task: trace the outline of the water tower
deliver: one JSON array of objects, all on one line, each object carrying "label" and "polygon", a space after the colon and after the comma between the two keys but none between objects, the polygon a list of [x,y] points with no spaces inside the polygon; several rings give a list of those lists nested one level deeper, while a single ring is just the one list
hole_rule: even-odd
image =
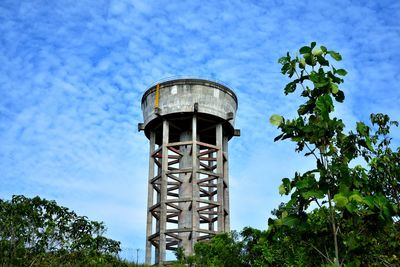
[{"label": "water tower", "polygon": [[234,136],[240,136],[240,131],[234,128],[235,117],[237,108],[237,98],[233,91],[221,84],[212,81],[200,79],[174,79],[157,84],[148,89],[143,95],[141,105],[143,113],[144,121],[138,125],[139,130],[143,130],[150,142],[149,161],[147,225],[146,232],[146,263],[150,264],[153,257],[157,265],[166,262],[166,251],[182,247],[186,255],[192,255],[195,242],[209,239],[217,233],[229,231],[229,198],[228,157],[228,140]]}]

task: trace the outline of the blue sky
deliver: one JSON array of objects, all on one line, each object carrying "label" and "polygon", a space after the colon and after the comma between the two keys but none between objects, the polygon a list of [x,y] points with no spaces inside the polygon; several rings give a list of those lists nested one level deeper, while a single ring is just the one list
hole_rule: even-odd
[{"label": "blue sky", "polygon": [[[95,220],[104,221],[108,228],[108,236],[121,241],[124,248],[140,249],[142,258],[145,241],[148,142],[142,133],[137,133],[137,123],[142,121],[140,102],[142,93],[152,84],[161,79],[183,75],[198,76],[221,81],[231,87],[238,96],[237,128],[241,129],[243,135],[230,141],[231,213],[232,228],[240,231],[245,225],[265,229],[270,212],[283,200],[278,193],[278,186],[282,178],[313,166],[313,161],[295,153],[293,144],[272,142],[278,132],[268,121],[269,116],[275,113],[290,117],[294,115],[299,99],[294,96],[284,97],[283,88],[287,80],[280,74],[277,59],[288,51],[294,52],[300,47],[314,41],[342,53],[343,61],[335,65],[349,70],[343,86],[346,96],[345,102],[336,109],[350,129],[358,119],[366,121],[371,112],[385,112],[395,119],[400,119],[399,103],[400,99],[400,1],[181,1],[83,0],[77,1],[1,0],[0,8],[0,198],[10,198],[13,194],[36,195],[51,199]],[[393,134],[399,144],[400,134],[397,129]]]}]

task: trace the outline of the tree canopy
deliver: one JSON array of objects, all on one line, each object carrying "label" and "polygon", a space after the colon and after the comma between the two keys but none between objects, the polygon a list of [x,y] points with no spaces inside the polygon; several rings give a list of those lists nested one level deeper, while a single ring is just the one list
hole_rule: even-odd
[{"label": "tree canopy", "polygon": [[[390,120],[389,116],[382,114],[371,114],[369,124],[358,121],[354,131],[345,132],[343,120],[334,116],[335,102],[340,103],[344,101],[345,96],[341,86],[348,71],[341,69],[337,69],[328,61],[328,57],[339,62],[342,58],[340,54],[323,46],[317,47],[314,41],[310,46],[300,47],[299,56],[293,57],[289,54],[279,59],[282,73],[293,79],[284,89],[285,94],[294,93],[298,88],[305,102],[298,107],[296,118],[289,120],[277,115],[271,116],[271,122],[281,130],[281,134],[276,137],[275,141],[288,139],[295,143],[297,152],[304,152],[305,157],[311,157],[315,162],[315,168],[304,173],[295,173],[293,178],[284,178],[279,189],[281,194],[290,195],[290,200],[279,208],[276,214],[278,218],[269,220],[270,231],[281,235],[295,228],[297,237],[303,235],[298,241],[309,247],[321,256],[321,262],[334,265],[351,264],[365,266],[375,264],[380,265],[389,264],[396,259],[399,236],[395,234],[399,227],[395,220],[399,215],[399,150],[393,151],[390,146],[391,140],[389,135],[391,126],[398,126],[398,122]],[[351,161],[363,159],[365,164],[352,166]],[[318,234],[313,238],[309,239],[313,234]]]},{"label": "tree canopy", "polygon": [[[337,68],[329,61],[338,62],[343,57],[337,52],[312,42],[309,46],[302,46],[294,58],[289,52],[279,60],[282,74],[287,75],[291,80],[284,88],[284,93],[288,95],[297,92],[304,101],[297,109],[297,116],[291,120],[279,115],[271,115],[270,122],[282,132],[273,140],[290,140],[296,144],[295,151],[315,162],[315,167],[303,173],[296,172],[293,177],[283,178],[279,190],[280,194],[289,196],[289,201],[282,204],[272,212],[273,217],[268,220],[269,230],[246,228],[240,233],[241,238],[224,234],[215,237],[211,242],[196,244],[194,261],[203,266],[272,266],[399,266],[400,244],[400,148],[393,148],[391,144],[390,129],[398,126],[398,121],[393,121],[385,114],[371,114],[369,123],[357,122],[353,130],[346,131],[343,119],[334,116],[335,105],[344,102],[345,94],[342,87],[347,71],[341,68]],[[225,257],[229,253],[235,257]]]},{"label": "tree canopy", "polygon": [[67,208],[57,205],[56,201],[51,201],[38,197],[30,198],[16,194],[11,200],[0,200],[0,266],[117,266],[125,264],[117,259],[117,254],[120,250],[120,242],[104,237],[105,227],[103,223],[89,220],[86,216],[80,216]]}]

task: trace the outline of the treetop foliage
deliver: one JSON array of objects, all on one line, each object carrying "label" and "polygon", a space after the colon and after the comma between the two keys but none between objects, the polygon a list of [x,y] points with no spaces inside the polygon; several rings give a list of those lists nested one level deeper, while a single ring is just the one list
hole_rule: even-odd
[{"label": "treetop foliage", "polygon": [[[371,235],[395,233],[399,226],[395,221],[399,218],[399,150],[391,151],[389,134],[391,126],[398,126],[398,122],[390,120],[389,116],[382,114],[370,114],[371,123],[357,122],[355,132],[345,132],[345,126],[342,120],[333,116],[335,102],[342,103],[345,98],[341,85],[344,81],[342,77],[348,73],[343,69],[337,69],[329,62],[328,57],[339,62],[342,58],[340,54],[323,46],[317,47],[314,41],[308,46],[301,47],[299,51],[300,55],[293,57],[288,53],[278,61],[282,65],[281,72],[294,80],[285,85],[284,94],[290,94],[299,88],[301,97],[305,98],[305,102],[298,107],[296,118],[289,120],[274,114],[269,121],[281,130],[275,141],[288,139],[296,144],[296,152],[304,152],[305,157],[312,157],[315,161],[315,168],[304,173],[295,173],[293,178],[284,178],[278,192],[291,196],[290,200],[279,208],[277,219],[269,219],[270,232],[278,233],[296,229],[305,234],[330,227],[331,239],[327,238],[323,244],[314,240],[307,243],[328,263],[336,266],[344,264],[369,265],[377,262],[381,264],[390,262],[390,255],[384,255],[384,248],[371,243]],[[349,166],[350,161],[362,157],[366,165]],[[377,248],[375,258],[371,260],[371,248]],[[325,245],[330,242],[332,244],[331,249]],[[306,238],[298,240],[304,242]]]},{"label": "treetop foliage", "polygon": [[[268,220],[268,230],[261,230],[246,228],[240,233],[241,239],[236,235],[218,235],[211,242],[196,244],[195,255],[191,262],[195,262],[199,266],[258,266],[399,266],[400,236],[400,148],[394,149],[391,145],[390,128],[398,126],[398,122],[390,120],[389,116],[379,113],[370,115],[370,123],[356,122],[355,131],[346,131],[344,121],[334,116],[335,105],[344,102],[345,96],[342,84],[347,73],[346,69],[336,68],[331,62],[342,61],[342,56],[337,52],[312,42],[309,46],[301,47],[295,57],[288,53],[277,61],[282,65],[281,72],[292,80],[284,88],[284,94],[288,95],[300,90],[299,94],[304,101],[297,109],[297,116],[291,120],[279,115],[272,115],[269,121],[281,131],[274,141],[289,140],[296,144],[295,151],[301,153],[315,162],[315,168],[302,173],[296,172],[293,177],[283,178],[278,193],[290,196],[288,203],[283,203],[272,213],[274,217]],[[355,159],[364,163],[356,165],[351,164]]]},{"label": "treetop foliage", "polygon": [[104,237],[105,227],[102,222],[91,221],[85,216],[78,216],[75,212],[60,206],[55,201],[51,201],[38,197],[30,198],[20,195],[14,195],[11,200],[0,200],[0,266],[7,266],[119,266],[124,264],[116,258],[120,248],[120,242]]}]

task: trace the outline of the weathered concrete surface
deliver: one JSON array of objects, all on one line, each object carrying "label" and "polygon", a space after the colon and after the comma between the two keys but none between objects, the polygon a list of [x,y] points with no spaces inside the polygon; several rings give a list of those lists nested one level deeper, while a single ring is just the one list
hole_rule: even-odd
[{"label": "weathered concrete surface", "polygon": [[[234,128],[237,105],[237,98],[233,91],[223,85],[210,81],[198,79],[182,79],[164,82],[159,84],[160,91],[159,102],[159,114],[156,114],[155,108],[156,98],[156,85],[147,90],[144,94],[142,100],[142,108],[145,128],[151,121],[156,119],[161,116],[191,112],[194,112],[194,105],[198,102],[198,108],[197,112],[216,116],[224,120],[229,120],[230,125]],[[148,131],[146,130],[146,136]]]}]

